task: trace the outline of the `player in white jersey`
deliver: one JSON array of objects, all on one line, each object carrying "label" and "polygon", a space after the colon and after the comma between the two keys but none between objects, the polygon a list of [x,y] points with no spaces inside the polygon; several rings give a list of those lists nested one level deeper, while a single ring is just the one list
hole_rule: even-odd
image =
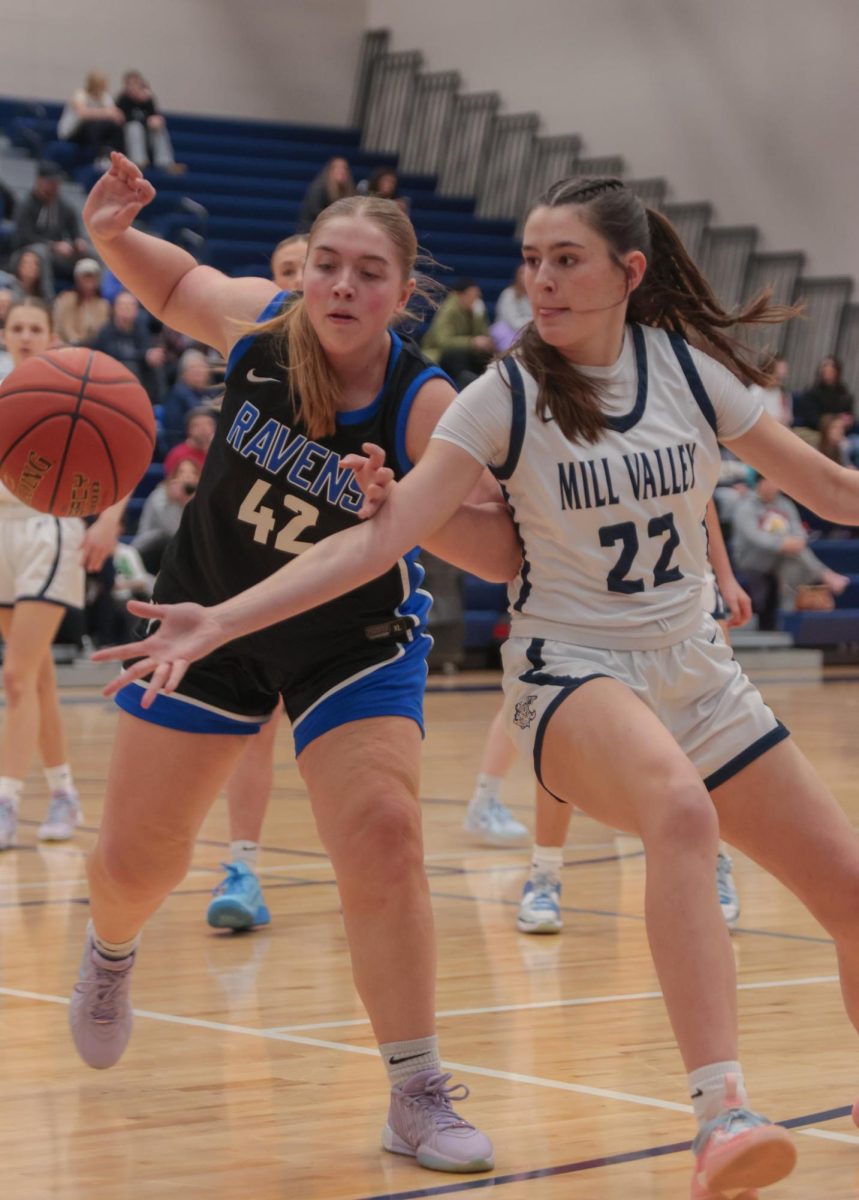
[{"label": "player in white jersey", "polygon": [[[20,796],[32,756],[38,742],[51,798],[48,813],[37,834],[44,841],[69,839],[81,818],[79,800],[67,759],[66,741],[59,705],[53,660],[50,648],[66,609],[84,607],[85,563],[97,571],[116,543],[119,516],[124,505],[114,506],[87,530],[78,518],[58,518],[33,511],[0,484],[0,629],[4,643],[3,682],[6,706],[0,750],[0,851],[15,846]],[[9,308],[4,334],[14,368],[49,348],[52,337],[51,313],[40,300],[26,299]]]},{"label": "player in white jersey", "polygon": [[847,1014],[859,1026],[859,842],[846,816],[736,663],[712,619],[699,612],[705,561],[704,512],[718,474],[718,440],[812,510],[841,525],[859,522],[859,476],[825,459],[756,406],[733,373],[684,340],[683,333],[728,364],[745,384],[762,378],[742,349],[722,332],[734,324],[785,318],[762,296],[734,315],[724,312],[664,216],[646,208],[619,180],[578,180],[556,183],[529,214],[524,233],[525,283],[535,316],[509,357],[466,388],[441,418],[427,454],[369,523],[335,535],[239,596],[213,607],[132,604],[132,611],[162,623],[147,640],[100,657],[140,656],[115,685],[149,677],[148,700],[177,686],[189,663],[225,643],[360,586],[449,519],[488,463],[502,481],[522,537],[524,562],[511,594],[513,629],[504,653],[509,727],[533,754],[536,773],[550,792],[643,839],[647,862],[645,913],[651,949],[670,1018],[686,1066],[698,1127],[691,1195],[696,1200],[748,1196],[791,1172],[796,1155],[789,1133],[749,1109],[737,1051],[734,959],[713,882],[719,834],[772,872],[802,899],[836,942]]}]

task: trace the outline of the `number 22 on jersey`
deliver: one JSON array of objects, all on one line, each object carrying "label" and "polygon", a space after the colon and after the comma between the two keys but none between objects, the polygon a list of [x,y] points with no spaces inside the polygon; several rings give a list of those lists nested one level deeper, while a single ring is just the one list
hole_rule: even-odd
[{"label": "number 22 on jersey", "polygon": [[[283,506],[292,516],[277,532],[274,544],[274,550],[298,556],[312,546],[313,542],[300,540],[300,534],[316,525],[319,515],[318,509],[308,502],[292,495],[284,495]],[[263,480],[257,480],[251,487],[238,512],[238,519],[254,527],[253,541],[266,546],[275,530],[277,521],[274,509],[262,504],[272,485]]]}]

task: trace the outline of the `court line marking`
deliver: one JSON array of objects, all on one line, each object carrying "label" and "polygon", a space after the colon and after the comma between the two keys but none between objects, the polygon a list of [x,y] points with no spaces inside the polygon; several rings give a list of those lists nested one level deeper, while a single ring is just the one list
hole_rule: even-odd
[{"label": "court line marking", "polygon": [[[688,1114],[694,1112],[691,1105],[625,1092],[474,1065],[443,1060],[441,1065],[446,1069],[462,1073],[588,1096],[646,1107]],[[134,1008],[134,1015],[139,1018],[188,1027],[261,1039],[376,1058],[379,1051],[374,1047],[367,1047],[215,1021]],[[0,987],[0,995],[12,998],[69,1006],[69,998],[19,989]],[[826,1132],[829,1140],[859,1142],[856,1136]],[[849,1108],[831,1110],[838,1116],[851,1112]],[[792,1123],[799,1125],[805,1118],[794,1118]],[[817,1119],[822,1114],[813,1114]]]},{"label": "court line marking", "polygon": [[[642,992],[530,1002],[515,1004],[437,1011],[436,1018],[445,1018],[568,1008],[632,1001],[663,999],[661,991]],[[737,991],[750,991],[838,983],[840,978],[836,975],[738,983]],[[364,1018],[277,1027],[269,1027],[270,1032],[295,1032],[369,1025],[369,1018]]]}]

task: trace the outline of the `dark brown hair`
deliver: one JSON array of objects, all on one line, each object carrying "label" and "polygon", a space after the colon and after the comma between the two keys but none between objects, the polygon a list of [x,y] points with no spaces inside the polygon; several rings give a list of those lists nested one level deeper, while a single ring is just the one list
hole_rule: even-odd
[{"label": "dark brown hair", "polygon": [[[753,362],[753,354],[728,332],[733,326],[779,323],[794,316],[800,310],[771,304],[771,290],[765,290],[736,311],[726,311],[693,261],[673,225],[663,214],[648,208],[618,178],[577,178],[554,183],[530,208],[572,206],[584,222],[607,242],[610,260],[625,274],[621,256],[637,249],[645,256],[648,265],[640,285],[628,295],[626,320],[679,333],[690,342],[720,361],[745,383],[769,384],[771,377]],[[543,420],[554,419],[568,439],[597,442],[606,426],[599,382],[587,376],[553,347],[542,340],[533,321],[525,327],[511,352],[536,380],[538,387],[538,413]]]},{"label": "dark brown hair", "polygon": [[[245,328],[245,332],[271,336],[278,361],[285,367],[296,414],[311,437],[316,439],[333,434],[336,429],[336,416],[340,387],[308,315],[303,298],[299,296],[289,307],[267,322]],[[432,283],[416,273],[418,246],[413,224],[396,202],[374,196],[352,196],[334,202],[320,213],[308,235],[308,253],[318,232],[328,222],[339,217],[360,217],[376,223],[391,241],[400,267],[403,283],[414,277],[417,284],[412,295],[433,306]],[[404,312],[399,319],[408,319],[409,314]]]},{"label": "dark brown hair", "polygon": [[49,332],[52,333],[54,328],[53,316],[51,308],[45,301],[38,297],[28,295],[12,302],[7,312],[5,320],[7,325],[11,317],[12,313],[21,308],[30,308],[37,309],[45,315]]}]

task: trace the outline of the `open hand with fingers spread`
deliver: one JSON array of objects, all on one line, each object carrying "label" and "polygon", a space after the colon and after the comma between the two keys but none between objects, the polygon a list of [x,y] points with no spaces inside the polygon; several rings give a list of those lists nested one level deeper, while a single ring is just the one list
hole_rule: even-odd
[{"label": "open hand with fingers spread", "polygon": [[385,465],[385,451],[377,445],[368,442],[361,445],[366,457],[358,454],[351,454],[343,458],[342,465],[352,470],[357,483],[364,495],[364,502],[357,515],[362,519],[366,519],[374,515],[386,500],[394,481],[394,471]]},{"label": "open hand with fingers spread", "polygon": [[118,661],[138,659],[104,689],[104,696],[112,696],[130,682],[151,677],[142,703],[144,708],[150,707],[159,692],[172,693],[183,677],[190,663],[206,656],[228,640],[211,609],[194,603],[167,605],[131,600],[127,605],[129,613],[142,618],[160,622],[158,629],[143,640],[102,649],[93,654],[93,661]]},{"label": "open hand with fingers spread", "polygon": [[154,199],[156,192],[152,184],[145,179],[139,168],[121,153],[112,152],[110,169],[99,179],[90,192],[83,210],[84,221],[91,234],[102,241],[108,241],[122,233],[130,227],[140,211]]}]

